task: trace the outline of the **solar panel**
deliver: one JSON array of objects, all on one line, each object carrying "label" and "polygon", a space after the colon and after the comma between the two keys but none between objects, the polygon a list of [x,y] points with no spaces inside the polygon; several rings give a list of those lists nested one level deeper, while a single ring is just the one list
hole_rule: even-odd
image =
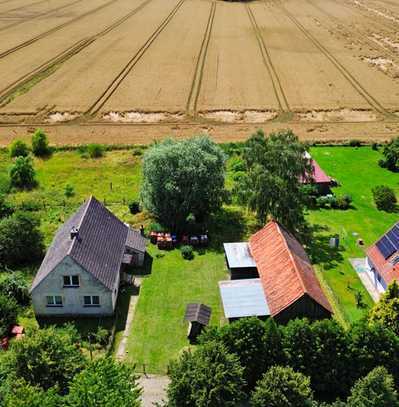
[{"label": "solar panel", "polygon": [[386,235],[387,239],[388,238],[390,242],[394,247],[396,251],[397,250],[399,249],[399,236],[397,236],[393,230],[390,230]]},{"label": "solar panel", "polygon": [[387,238],[386,236],[383,236],[376,244],[381,253],[384,257],[386,259],[388,258],[396,251],[395,248],[390,242]]}]

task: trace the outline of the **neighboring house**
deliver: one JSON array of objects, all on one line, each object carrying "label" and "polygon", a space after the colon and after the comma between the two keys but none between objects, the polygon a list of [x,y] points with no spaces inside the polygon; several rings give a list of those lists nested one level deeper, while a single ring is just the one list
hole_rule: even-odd
[{"label": "neighboring house", "polygon": [[252,271],[248,275],[248,279],[244,279],[236,280],[232,273],[232,281],[223,281],[219,283],[222,300],[226,318],[231,320],[246,316],[273,317],[280,322],[286,322],[290,319],[298,317],[307,317],[311,319],[329,318],[332,313],[331,307],[321,288],[309,259],[303,248],[298,241],[277,222],[271,221],[263,228],[252,236],[248,243],[248,254],[256,265],[259,278],[253,278]]},{"label": "neighboring house", "polygon": [[399,281],[399,222],[392,227],[373,245],[367,249],[367,264],[372,273],[374,285],[378,288],[381,288],[385,291],[388,285],[394,280]]},{"label": "neighboring house", "polygon": [[67,221],[58,231],[36,275],[31,287],[31,293],[33,306],[36,316],[69,316],[110,315],[114,313],[119,288],[121,265],[126,264],[143,265],[146,241],[139,232],[133,230],[127,225],[121,221],[92,196]]},{"label": "neighboring house", "polygon": [[317,189],[320,194],[326,194],[331,193],[330,188],[332,184],[332,180],[322,169],[316,161],[312,158],[308,152],[304,155],[309,159],[311,164],[312,170],[311,174],[308,174],[308,177],[303,177],[300,181],[304,184],[308,184],[312,183],[312,184],[316,185]]}]

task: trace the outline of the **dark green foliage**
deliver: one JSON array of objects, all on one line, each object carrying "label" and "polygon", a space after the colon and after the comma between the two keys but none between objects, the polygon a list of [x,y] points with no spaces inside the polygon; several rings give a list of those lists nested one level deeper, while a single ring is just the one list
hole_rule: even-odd
[{"label": "dark green foliage", "polygon": [[78,346],[77,341],[78,336],[76,330],[70,326],[63,328],[59,328],[51,327],[44,329],[29,331],[22,340],[13,341],[9,351],[3,361],[5,371],[12,375],[24,380],[29,384],[33,386],[38,386],[45,390],[50,388],[56,386],[61,393],[65,393],[69,383],[72,379],[84,366],[85,360]]},{"label": "dark green foliage", "polygon": [[65,197],[69,198],[74,196],[75,195],[75,191],[73,186],[69,184],[66,184],[64,189],[64,193]]},{"label": "dark green foliage", "polygon": [[83,370],[75,376],[71,383],[67,400],[67,406],[74,407],[95,407],[99,406],[108,407],[138,407],[141,405],[140,398],[141,391],[137,383],[138,377],[134,372],[134,367],[119,363],[115,361],[112,358],[108,357],[99,359],[91,363]]},{"label": "dark green foliage", "polygon": [[348,145],[351,147],[361,147],[362,144],[360,140],[355,139],[351,139],[350,141],[349,139]]},{"label": "dark green foliage", "polygon": [[178,232],[185,229],[187,216],[192,214],[198,222],[202,222],[213,212],[220,208],[225,197],[224,183],[225,179],[225,155],[218,145],[211,141],[208,137],[202,136],[182,141],[168,140],[155,144],[144,153],[143,170],[143,182],[141,190],[141,199],[145,208],[151,212],[161,223],[170,229]]},{"label": "dark green foliage", "polygon": [[304,211],[306,200],[302,190],[301,177],[311,173],[310,161],[305,156],[306,148],[290,130],[272,133],[269,137],[265,137],[264,132],[260,130],[246,142],[243,156],[247,170],[247,176],[241,180],[237,190],[239,202],[247,204],[249,208],[255,211],[260,222],[265,223],[268,218],[272,217],[283,225],[294,234],[299,235],[305,233],[306,225]]},{"label": "dark green foliage", "polygon": [[14,299],[20,305],[27,305],[30,303],[29,286],[24,275],[20,272],[9,272],[5,277],[0,280],[0,293]]},{"label": "dark green foliage", "polygon": [[375,142],[373,142],[371,146],[372,150],[377,151],[379,150],[379,144]]},{"label": "dark green foliage", "polygon": [[312,391],[310,387],[310,379],[301,373],[297,373],[289,367],[273,366],[268,371],[258,383],[255,390],[252,395],[250,404],[254,407],[313,407],[313,402]]},{"label": "dark green foliage", "polygon": [[0,194],[0,219],[12,215],[12,212],[13,214],[15,208],[14,207],[7,199],[6,195],[4,194]]},{"label": "dark green foliage", "polygon": [[40,259],[44,253],[43,235],[40,229],[40,223],[38,219],[35,215],[28,212],[17,211],[11,216],[0,221],[0,264],[8,266],[15,266],[29,264]]},{"label": "dark green foliage", "polygon": [[373,188],[372,190],[374,201],[376,205],[377,209],[389,212],[395,211],[396,207],[397,200],[394,190],[387,186],[381,185]]},{"label": "dark green foliage", "polygon": [[10,326],[16,322],[17,316],[17,304],[13,298],[7,296],[0,292],[0,339],[8,334]]},{"label": "dark green foliage", "polygon": [[172,407],[235,407],[239,401],[243,399],[244,395],[242,391],[245,384],[243,377],[243,368],[241,367],[237,356],[229,354],[226,349],[221,343],[210,342],[201,346],[194,352],[184,351],[179,360],[171,364],[169,374],[171,381],[167,391],[168,401],[167,406]]},{"label": "dark green foliage", "polygon": [[183,258],[187,260],[192,260],[194,257],[193,247],[189,245],[183,245],[180,250]]},{"label": "dark green foliage", "polygon": [[350,208],[352,202],[352,198],[350,195],[346,194],[341,196],[337,196],[330,194],[328,195],[321,196],[316,198],[316,205],[320,208],[330,208],[335,209],[346,210]]},{"label": "dark green foliage", "polygon": [[51,153],[51,148],[49,147],[47,135],[45,134],[43,130],[39,129],[37,129],[32,136],[32,151],[35,156],[40,157],[46,157],[50,155]]},{"label": "dark green foliage", "polygon": [[138,201],[130,201],[128,205],[130,213],[132,214],[136,214],[140,212],[140,205]]},{"label": "dark green foliage", "polygon": [[90,158],[100,158],[104,156],[105,150],[104,146],[100,144],[92,143],[87,145],[87,152]]},{"label": "dark green foliage", "polygon": [[352,198],[350,195],[346,194],[345,195],[339,196],[336,197],[335,206],[333,206],[333,208],[338,209],[345,210],[349,209],[352,202]]},{"label": "dark green foliage", "polygon": [[36,173],[33,164],[33,162],[30,156],[24,157],[16,157],[14,164],[10,168],[9,173],[11,186],[22,189],[30,189],[36,186],[37,184],[35,177]]},{"label": "dark green foliage", "polygon": [[245,162],[239,157],[235,157],[233,158],[232,158],[229,164],[230,168],[233,172],[245,172],[246,170]]},{"label": "dark green foliage", "polygon": [[9,153],[11,158],[21,156],[25,157],[29,155],[29,148],[25,142],[21,140],[14,140],[11,144],[9,148]]},{"label": "dark green foliage", "polygon": [[33,200],[24,200],[26,201],[22,201],[18,207],[18,210],[21,211],[31,212],[35,212],[39,211],[42,207],[39,201]]},{"label": "dark green foliage", "polygon": [[374,306],[370,312],[368,318],[371,323],[377,322],[381,324],[395,332],[399,337],[399,285],[395,279],[387,288],[385,292],[380,298],[380,299]]},{"label": "dark green foliage", "polygon": [[379,161],[379,165],[384,168],[386,168],[391,171],[396,171],[397,169],[398,162],[399,158],[399,137],[392,139],[384,148],[383,153],[384,159],[383,159]]},{"label": "dark green foliage", "polygon": [[106,329],[100,326],[99,326],[94,336],[95,338],[96,343],[100,344],[101,346],[105,346],[108,344],[110,336],[110,332]]},{"label": "dark green foliage", "polygon": [[347,407],[398,407],[399,403],[397,394],[392,376],[388,374],[387,370],[383,367],[377,367],[371,371],[368,375],[356,382],[352,389],[351,394],[347,401]]}]

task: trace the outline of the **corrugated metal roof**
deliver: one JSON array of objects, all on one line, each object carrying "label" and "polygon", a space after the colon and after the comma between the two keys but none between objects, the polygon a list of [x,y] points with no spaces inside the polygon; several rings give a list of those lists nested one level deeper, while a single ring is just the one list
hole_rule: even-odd
[{"label": "corrugated metal roof", "polygon": [[248,279],[224,281],[219,282],[219,287],[223,305],[225,317],[228,318],[236,318],[252,316],[265,316],[270,315],[269,309],[261,281],[258,277],[255,279]]},{"label": "corrugated metal roof", "polygon": [[248,242],[237,242],[235,243],[224,243],[224,249],[226,256],[229,268],[231,269],[236,268],[255,268],[256,264],[250,252]]}]

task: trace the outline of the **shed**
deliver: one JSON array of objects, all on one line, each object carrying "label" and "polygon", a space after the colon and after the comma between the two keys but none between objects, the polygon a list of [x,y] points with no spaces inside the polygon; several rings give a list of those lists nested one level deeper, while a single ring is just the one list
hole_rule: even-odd
[{"label": "shed", "polygon": [[223,243],[224,249],[227,266],[231,274],[231,280],[242,279],[255,278],[259,277],[255,261],[251,254],[249,246],[247,242],[237,242],[233,243]]},{"label": "shed", "polygon": [[261,280],[258,277],[253,279],[247,279],[224,281],[219,282],[219,286],[225,317],[231,321],[239,318],[253,316],[261,317],[265,318],[269,316],[270,312]]},{"label": "shed", "polygon": [[189,323],[188,333],[187,336],[191,343],[194,343],[204,327],[208,325],[210,320],[211,314],[211,308],[203,304],[193,303],[187,304],[184,320],[188,321]]}]

